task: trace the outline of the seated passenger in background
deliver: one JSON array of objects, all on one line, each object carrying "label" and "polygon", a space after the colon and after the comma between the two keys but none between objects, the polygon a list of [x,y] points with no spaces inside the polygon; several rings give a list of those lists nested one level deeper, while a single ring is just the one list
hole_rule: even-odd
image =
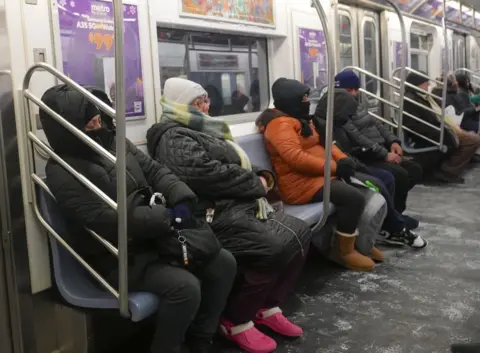
[{"label": "seated passenger in background", "polygon": [[[218,320],[224,308],[235,277],[236,261],[227,250],[221,250],[209,228],[201,218],[194,220],[196,195],[166,167],[156,162],[136,148],[128,139],[126,151],[127,175],[129,258],[129,290],[151,292],[159,296],[159,305],[151,353],[180,353],[184,337],[192,353],[210,353],[212,338],[216,332]],[[54,160],[49,159],[46,168],[47,184],[72,225],[73,246],[89,264],[114,285],[118,284],[117,260],[98,242],[80,230],[86,226],[117,247],[117,213]],[[116,186],[116,165],[98,154],[53,119],[44,111],[40,110],[42,125],[52,149],[72,167],[115,201],[117,197]],[[67,86],[61,85],[47,90],[42,99],[45,104],[91,138],[98,144],[115,155],[116,139],[112,120],[80,94]],[[196,228],[203,237],[211,234],[211,244],[220,251],[214,251],[208,261],[196,263],[194,267],[186,267],[176,250],[179,244],[172,227]],[[162,193],[166,203],[162,205],[151,203],[152,192]],[[91,92],[110,106],[110,101],[104,92],[94,90]]]},{"label": "seated passenger in background", "polygon": [[[367,165],[369,174],[379,177],[383,170],[391,172],[395,178],[395,209],[401,214],[406,210],[408,193],[422,178],[422,167],[417,163],[403,158],[403,150],[396,135],[391,132],[390,128],[369,114],[368,107],[364,104],[359,103],[356,114],[350,117],[342,128],[347,134],[353,147],[352,153]],[[337,88],[343,89],[359,101],[360,78],[352,71],[345,71],[338,74],[335,78]],[[326,96],[318,104],[315,115],[326,116]],[[404,216],[410,230],[418,227],[418,220],[408,216]]]},{"label": "seated passenger in background", "polygon": [[[387,202],[388,212],[383,225],[381,235],[383,236],[386,243],[397,245],[400,244],[406,244],[414,248],[424,248],[428,243],[413,232],[408,223],[409,217],[404,216],[395,209],[395,179],[392,173],[386,170],[368,167],[353,155],[355,143],[343,127],[349,121],[355,116],[358,108],[358,100],[345,90],[336,88],[334,94],[334,115],[333,138],[337,147],[344,153],[348,155],[355,163],[357,172],[355,176],[362,180],[370,180],[377,186]],[[320,109],[316,109],[319,115],[314,116],[313,122],[323,142],[325,139],[325,131],[327,114],[326,109],[326,102],[329,93],[326,92],[319,103]]]},{"label": "seated passenger in background", "polygon": [[[420,163],[425,170],[429,170],[434,169],[434,174],[437,179],[447,182],[463,183],[464,179],[460,176],[465,165],[469,163],[480,146],[480,138],[476,134],[468,133],[457,126],[450,118],[446,117],[445,122],[444,144],[448,149],[447,154],[437,151],[413,154],[413,159]],[[433,97],[422,93],[411,87],[406,86],[406,97],[422,105],[430,108],[437,112],[436,114],[407,100],[404,101],[404,111],[430,124],[440,128],[442,117],[441,109]],[[405,126],[422,135],[432,140],[436,141],[440,141],[440,131],[433,128],[404,114],[403,121]],[[421,76],[414,73],[410,73],[407,78],[407,82],[421,89],[427,91],[429,87],[429,80]],[[421,138],[415,135],[406,133],[414,143],[416,148],[432,147],[432,144]],[[439,165],[439,169],[435,169]]]},{"label": "seated passenger in background", "polygon": [[[332,158],[332,176],[348,179],[355,175],[355,163],[344,154],[334,145],[331,157],[325,156],[325,150],[321,143],[320,138],[313,125],[309,113],[310,103],[308,97],[309,87],[295,80],[280,78],[272,86],[275,109],[269,109],[260,115],[256,123],[264,134],[267,149],[278,179],[279,190],[284,201],[289,204],[305,204],[323,201],[324,169],[326,158]],[[375,262],[355,250],[356,237],[358,234],[357,227],[365,206],[365,197],[358,189],[334,177],[331,184],[331,193],[330,200],[336,206],[337,214],[337,238],[336,245],[332,250],[331,256],[334,261],[342,263],[349,269],[360,271],[371,271],[375,266]],[[371,258],[378,260],[383,259],[383,254],[375,247]]]},{"label": "seated passenger in background", "polygon": [[[448,76],[447,81],[446,103],[446,107],[453,106],[455,109],[457,115],[460,115],[464,112],[461,112],[458,96],[457,97],[458,89],[458,83],[454,74],[450,73]],[[433,94],[441,98],[443,94],[443,86],[439,85],[432,89],[432,94]],[[442,103],[442,99],[434,98],[438,105],[441,107]],[[437,79],[437,81],[443,82],[443,77]]]},{"label": "seated passenger in background", "polygon": [[457,100],[456,113],[459,115],[464,114],[461,124],[461,128],[468,132],[472,132],[478,135],[479,131],[480,106],[476,106],[471,100],[473,93],[470,89],[471,89],[471,81],[469,75],[465,74],[458,73],[456,76],[456,82],[458,83]]},{"label": "seated passenger in background", "polygon": [[248,352],[257,353],[270,352],[276,349],[276,342],[258,330],[253,324],[266,326],[278,333],[286,336],[297,337],[303,334],[302,329],[288,320],[279,308],[294,285],[301,271],[310,245],[311,231],[303,221],[274,211],[265,198],[268,190],[274,187],[275,181],[272,173],[252,166],[246,153],[235,143],[227,123],[208,116],[209,107],[207,95],[203,88],[194,82],[178,78],[172,78],[166,81],[162,101],[162,115],[161,122],[152,126],[147,133],[148,149],[153,158],[166,165],[191,187],[200,199],[200,209],[211,209],[212,227],[224,248],[232,252],[240,267],[241,275],[238,285],[233,291],[221,322],[221,330],[224,336]]}]

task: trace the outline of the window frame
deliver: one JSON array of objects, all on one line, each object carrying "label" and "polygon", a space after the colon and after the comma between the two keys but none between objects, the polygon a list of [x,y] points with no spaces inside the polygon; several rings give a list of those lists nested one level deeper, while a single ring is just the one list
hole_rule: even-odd
[{"label": "window frame", "polygon": [[[255,40],[256,55],[258,56],[258,67],[251,67],[250,70],[256,69],[257,71],[260,83],[260,98],[261,96],[260,110],[255,112],[249,112],[237,114],[231,114],[212,117],[214,119],[218,119],[225,120],[229,125],[233,125],[247,123],[255,121],[260,114],[271,105],[272,98],[270,92],[271,69],[269,59],[269,49],[271,39],[266,36],[253,34],[224,32],[216,31],[209,31],[205,28],[194,29],[172,28],[165,26],[158,25],[156,28],[156,40],[155,44],[160,51],[159,47],[162,42],[167,43],[169,42],[158,37],[161,31],[170,31],[174,30],[184,32],[185,39],[188,47],[191,36],[198,35],[204,33],[225,36],[230,39],[240,36]],[[162,82],[162,67],[159,56],[157,63],[160,77],[160,93],[163,89]],[[246,71],[233,72],[235,78],[237,74],[242,73],[246,76]],[[187,69],[184,63],[183,69],[190,71],[190,68]],[[161,118],[159,113],[156,120]],[[187,48],[186,56],[188,52],[191,48]],[[201,42],[200,46],[206,45]],[[249,53],[247,48],[246,53]],[[267,83],[262,84],[263,81]]]},{"label": "window frame", "polygon": [[[412,62],[412,56],[415,55],[419,57],[422,57],[426,58],[426,69],[424,70],[419,67],[415,69],[417,70],[419,69],[429,73],[430,65],[430,61],[431,43],[432,41],[431,34],[418,30],[412,28],[410,32],[410,64],[413,69]],[[419,47],[412,47],[412,35],[417,36],[419,43]],[[426,49],[422,48],[424,43],[426,44]]]}]

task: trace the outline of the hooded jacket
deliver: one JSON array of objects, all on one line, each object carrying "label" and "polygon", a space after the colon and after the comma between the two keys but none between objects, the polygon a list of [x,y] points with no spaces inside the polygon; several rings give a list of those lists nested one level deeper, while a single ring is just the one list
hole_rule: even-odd
[{"label": "hooded jacket", "polygon": [[[324,186],[324,171],[326,159],[325,150],[321,143],[321,139],[312,122],[308,122],[311,130],[311,136],[304,136],[301,131],[305,129],[304,123],[298,118],[276,109],[267,109],[257,118],[256,125],[263,131],[266,147],[277,177],[279,190],[285,202],[291,204],[306,204],[310,202],[315,194]],[[305,92],[300,81],[282,83],[280,88],[284,93],[289,92],[293,101],[300,103]],[[333,146],[331,165],[331,176],[335,175],[337,161],[347,157],[337,147]]]},{"label": "hooded jacket", "polygon": [[[441,123],[438,116],[434,113],[426,109],[411,102],[406,99],[404,102],[404,112],[408,113],[424,121],[437,127],[441,127]],[[433,128],[404,114],[403,117],[403,124],[410,129],[432,140],[436,141],[440,141],[440,131]],[[416,90],[410,87],[406,87],[405,97],[427,107],[431,106],[429,102]],[[450,151],[454,150],[457,146],[456,134],[446,125],[445,126],[444,143]],[[405,131],[405,135],[415,144],[415,148],[424,148],[433,146],[431,143],[416,135]],[[423,83],[421,77],[417,75],[411,74],[407,77],[407,82],[417,86]]]},{"label": "hooded jacket", "polygon": [[[117,242],[117,213],[55,161],[49,158],[46,167],[47,184],[64,212],[71,226],[73,247],[106,276],[117,268],[117,262],[101,244],[83,231],[84,227],[91,229],[116,246]],[[53,119],[45,112],[41,110],[40,115],[43,127],[49,142],[54,151],[78,172],[87,178],[112,199],[116,200],[116,165],[95,152]],[[133,202],[133,198],[143,190],[150,190],[161,193],[166,197],[168,208],[180,203],[194,203],[197,196],[166,167],[159,164],[143,153],[127,140],[126,153],[127,177],[127,202]],[[146,201],[144,205],[136,207],[128,205],[129,220],[128,227],[130,265],[135,267],[135,271],[143,271],[140,267],[148,262],[147,258],[156,259],[156,251],[150,250],[173,238],[170,228],[170,219],[166,207],[159,205],[149,207]],[[42,98],[43,102],[77,128],[83,131],[87,122],[92,118],[91,113],[93,105],[77,92],[65,85],[59,85],[47,90]],[[115,156],[116,138],[113,130],[105,130],[104,138],[96,141]],[[106,103],[111,104],[104,92],[96,90],[89,90]],[[105,116],[105,122],[112,127],[111,122]]]},{"label": "hooded jacket", "polygon": [[[310,239],[311,233],[307,225],[301,220],[277,212],[266,221],[261,221],[256,218],[258,199],[266,196],[266,191],[259,177],[264,171],[254,167],[252,171],[241,167],[241,160],[234,148],[227,141],[193,129],[178,122],[170,120],[162,116],[161,122],[153,125],[147,132],[147,140],[148,150],[152,158],[167,166],[198,195],[200,202],[199,208],[213,207],[215,211],[211,226],[224,248],[232,253],[240,265],[256,271],[277,271],[288,263],[298,253],[303,250]],[[177,82],[184,91],[189,91],[195,83],[190,82]]]},{"label": "hooded jacket", "polygon": [[[368,150],[368,160],[364,160],[366,163],[372,159],[379,160],[384,160],[388,154],[390,146],[394,143],[400,143],[396,135],[392,133],[388,127],[369,114],[368,109],[364,104],[357,104],[356,112],[353,114],[348,114],[348,119],[342,128],[348,136],[352,147],[352,152],[358,159],[362,159],[367,156],[362,153],[356,153],[364,150]],[[349,93],[343,89],[335,88],[335,105],[337,109],[346,110],[352,97]],[[321,98],[316,110],[315,115],[325,120],[327,109],[327,94]]]}]

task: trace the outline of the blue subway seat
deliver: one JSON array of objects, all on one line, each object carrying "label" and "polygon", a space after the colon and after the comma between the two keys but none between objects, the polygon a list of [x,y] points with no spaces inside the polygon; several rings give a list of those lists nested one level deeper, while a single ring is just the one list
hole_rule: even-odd
[{"label": "blue subway seat", "polygon": [[[101,288],[94,278],[77,261],[53,236],[49,234],[49,240],[51,248],[54,276],[58,289],[63,298],[69,303],[77,307],[93,309],[118,309],[119,305],[117,299],[107,291]],[[69,237],[67,224],[65,219],[62,215],[62,211],[52,196],[40,186],[36,185],[36,191],[38,207],[41,215],[44,219],[62,238],[67,240]],[[131,315],[130,319],[134,322],[139,322],[155,313],[158,308],[158,297],[150,293],[139,292],[129,294],[129,310]],[[87,232],[85,236],[91,236]]]},{"label": "blue subway seat", "polygon": [[[242,136],[236,139],[238,143],[247,154],[252,164],[258,167],[273,171],[270,158],[264,144],[263,134],[258,133],[244,136]],[[297,205],[284,205],[284,209],[285,213],[303,220],[304,221],[311,226],[315,225],[320,220],[323,215],[323,203],[313,203],[315,204]],[[331,215],[334,211],[334,207],[331,203],[329,212]]]}]

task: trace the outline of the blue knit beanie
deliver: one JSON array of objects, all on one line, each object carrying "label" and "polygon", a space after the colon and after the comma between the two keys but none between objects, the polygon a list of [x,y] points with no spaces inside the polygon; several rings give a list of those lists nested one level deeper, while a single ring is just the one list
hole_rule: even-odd
[{"label": "blue knit beanie", "polygon": [[335,87],[345,89],[359,89],[361,86],[361,82],[359,76],[357,75],[352,71],[343,71],[338,74],[335,78]]}]

